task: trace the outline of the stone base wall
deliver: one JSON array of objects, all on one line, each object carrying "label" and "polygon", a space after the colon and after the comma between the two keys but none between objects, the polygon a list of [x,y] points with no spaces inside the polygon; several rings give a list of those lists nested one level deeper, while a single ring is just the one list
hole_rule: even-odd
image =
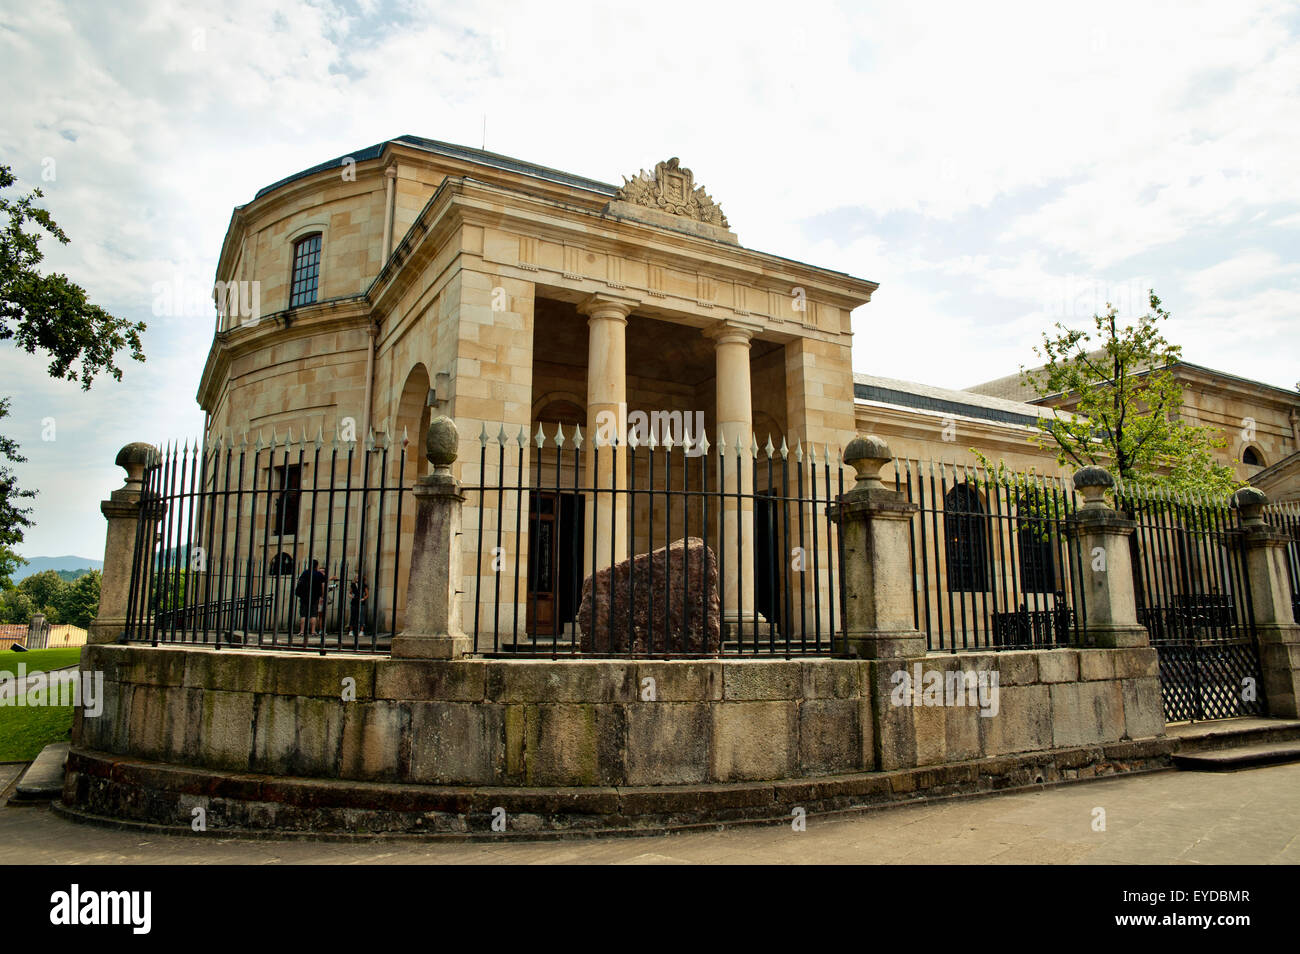
[{"label": "stone base wall", "polygon": [[892,804],[1011,791],[1171,767],[1172,740],[1161,738],[1025,754],[889,772],[853,773],[813,779],[716,785],[600,786],[555,788],[438,786],[293,778],[189,768],[73,749],[69,756],[61,812],[79,820],[191,833],[196,809],[202,809],[207,834],[217,837],[269,835],[352,838],[380,836],[440,836],[458,838],[549,837],[619,833],[654,833],[743,822],[790,822],[798,809],[807,815],[866,810]]},{"label": "stone base wall", "polygon": [[[445,792],[478,791],[474,801],[582,796],[583,816],[611,799],[610,818],[628,813],[620,800],[639,791],[689,795],[705,815],[736,798],[758,798],[755,818],[772,812],[774,786],[803,785],[835,807],[849,807],[859,786],[890,771],[917,771],[908,783],[920,791],[949,784],[926,772],[976,765],[958,779],[962,790],[989,790],[1005,774],[1017,785],[1066,779],[1070,770],[1107,763],[1111,772],[1150,767],[1169,752],[1143,749],[1136,762],[1103,753],[1110,746],[1164,739],[1154,650],[1059,650],[863,661],[845,659],[654,661],[626,660],[421,660],[101,645],[85,649],[81,668],[104,673],[103,711],[97,718],[76,712],[65,802],[73,811],[170,822],[192,794],[217,799],[233,826],[302,827],[311,813],[255,807],[283,788],[272,804],[331,796],[320,785],[344,785],[348,793],[326,827],[341,824],[371,794],[400,815],[366,821],[386,830],[420,830],[420,797],[443,799],[427,811],[446,813]],[[997,673],[997,710],[972,704],[926,704],[926,673]],[[923,674],[913,705],[899,705],[897,671]],[[191,780],[200,775],[223,780],[219,792]],[[756,785],[768,795],[728,795]]]}]

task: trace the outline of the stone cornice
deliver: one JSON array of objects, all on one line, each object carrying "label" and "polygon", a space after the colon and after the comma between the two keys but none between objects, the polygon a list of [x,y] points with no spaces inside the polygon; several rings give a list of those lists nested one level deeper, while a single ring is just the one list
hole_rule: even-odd
[{"label": "stone cornice", "polygon": [[[819,305],[847,312],[869,300],[877,283],[734,246],[633,221],[614,220],[592,211],[558,203],[548,198],[467,179],[447,179],[435,192],[366,293],[378,312],[386,313],[422,268],[442,247],[444,238],[463,225],[505,230],[522,237],[622,258],[635,248],[635,261],[648,267],[690,271],[717,283],[729,283],[788,298],[793,290],[802,289],[809,308]],[[842,325],[831,330],[785,318],[632,284],[575,273],[516,258],[509,260],[490,259],[493,266],[522,280],[567,287],[584,296],[606,288],[628,293],[650,304],[657,298],[677,313],[697,316],[702,325],[731,313],[793,336],[849,335]]]},{"label": "stone cornice", "polygon": [[202,409],[209,412],[214,408],[220,387],[228,375],[231,362],[237,358],[267,346],[327,332],[363,325],[369,320],[371,309],[363,296],[332,300],[266,316],[254,326],[243,325],[217,335],[213,339],[195,398]]}]

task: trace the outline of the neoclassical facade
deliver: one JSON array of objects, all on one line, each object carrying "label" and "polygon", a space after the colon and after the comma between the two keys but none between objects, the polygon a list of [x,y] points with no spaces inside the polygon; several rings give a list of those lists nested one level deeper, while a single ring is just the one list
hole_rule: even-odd
[{"label": "neoclassical facade", "polygon": [[[718,203],[675,158],[615,186],[466,147],[402,135],[274,182],[234,211],[218,261],[218,323],[197,396],[207,416],[207,440],[283,436],[415,444],[433,415],[449,415],[458,425],[461,447],[454,474],[467,484],[520,481],[513,460],[480,468],[483,434],[594,433],[602,417],[642,411],[698,420],[712,441],[840,448],[858,430],[881,434],[899,456],[969,464],[972,446],[1017,468],[1059,474],[1054,457],[1029,443],[1035,420],[1052,411],[1005,379],[959,391],[853,373],[851,312],[870,301],[876,283],[742,246]],[[1300,439],[1296,393],[1183,364],[1187,414],[1235,435],[1224,454],[1277,499],[1300,499]],[[509,548],[527,553],[527,519],[472,498],[467,502],[464,533],[500,529]],[[582,515],[613,547],[586,554],[586,569],[628,556],[627,515],[617,502]],[[312,460],[293,471],[266,461],[265,485],[309,486]],[[581,478],[626,487],[626,464],[607,454]],[[731,605],[746,598],[752,569],[743,561],[725,574]],[[493,571],[486,553],[465,568],[465,599]],[[755,517],[740,505],[722,531],[747,541]],[[409,514],[388,516],[400,540],[412,529]],[[420,476],[428,465],[414,452],[402,480]],[[733,477],[742,491],[756,490],[743,470]]]}]

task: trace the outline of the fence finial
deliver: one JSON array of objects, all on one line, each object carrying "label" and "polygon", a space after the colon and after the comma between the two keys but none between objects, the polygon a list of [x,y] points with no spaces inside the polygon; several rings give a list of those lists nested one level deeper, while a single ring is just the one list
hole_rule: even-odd
[{"label": "fence finial", "polygon": [[1233,501],[1241,515],[1241,522],[1243,526],[1262,526],[1265,522],[1262,515],[1262,508],[1268,504],[1267,494],[1256,488],[1247,486],[1240,489],[1233,494]]},{"label": "fence finial", "polygon": [[1075,472],[1073,480],[1074,487],[1084,498],[1083,508],[1094,509],[1105,507],[1104,497],[1105,493],[1112,489],[1115,483],[1113,476],[1105,468],[1094,466],[1086,466]]},{"label": "fence finial", "polygon": [[453,420],[445,416],[439,416],[430,423],[426,437],[426,457],[433,466],[435,474],[450,474],[450,466],[457,458],[459,437],[457,428]]},{"label": "fence finial", "polygon": [[851,440],[843,451],[843,462],[855,469],[858,478],[852,490],[885,489],[880,476],[881,469],[892,457],[889,447],[883,439],[874,435],[859,435]]}]

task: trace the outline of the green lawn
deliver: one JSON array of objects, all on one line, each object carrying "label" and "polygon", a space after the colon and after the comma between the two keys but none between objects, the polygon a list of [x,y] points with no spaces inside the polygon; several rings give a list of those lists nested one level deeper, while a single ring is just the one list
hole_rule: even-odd
[{"label": "green lawn", "polygon": [[[69,706],[18,706],[0,704],[0,762],[30,761],[49,743],[68,740],[72,722],[73,708]],[[25,652],[0,651],[0,672],[8,672],[15,679],[19,663],[25,664],[27,674],[58,669],[78,664],[81,648],[58,648]]]},{"label": "green lawn", "polygon": [[45,745],[55,742],[65,742],[69,740],[74,707],[53,707],[49,706],[19,707],[5,705],[0,707],[0,762],[30,761],[36,757]]},{"label": "green lawn", "polygon": [[0,651],[0,672],[8,672],[15,678],[19,663],[25,664],[27,674],[63,668],[76,665],[80,659],[81,647],[74,647],[15,652],[11,650]]}]

